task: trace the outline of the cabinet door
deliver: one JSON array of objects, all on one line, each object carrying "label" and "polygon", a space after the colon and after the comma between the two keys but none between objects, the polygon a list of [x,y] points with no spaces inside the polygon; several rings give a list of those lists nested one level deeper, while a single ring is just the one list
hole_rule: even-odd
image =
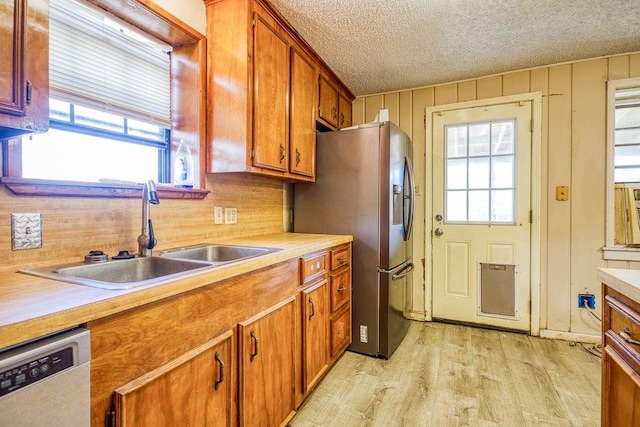
[{"label": "cabinet door", "polygon": [[316,70],[313,65],[294,48],[291,48],[291,85],[290,108],[290,173],[314,177],[315,173],[315,120],[314,111],[315,99],[314,95]]},{"label": "cabinet door", "polygon": [[9,0],[0,10],[0,21],[2,25],[0,32],[0,70],[0,138],[6,138],[32,131],[47,131],[49,124],[49,108],[48,104],[49,82],[49,73],[48,54],[49,50],[48,17],[48,0]]},{"label": "cabinet door", "polygon": [[328,343],[329,311],[327,299],[327,280],[321,282],[303,292],[303,390],[305,394],[312,388],[327,368],[329,359],[328,352]]},{"label": "cabinet door", "polygon": [[266,168],[286,172],[288,163],[288,115],[287,104],[289,80],[289,45],[286,39],[279,34],[277,29],[270,25],[258,12],[254,14],[254,48],[253,69],[254,75],[253,88],[253,163],[255,167]]},{"label": "cabinet door", "polygon": [[174,360],[136,379],[115,391],[116,414],[119,426],[147,426],[152,427],[164,425],[221,426],[232,426],[232,406],[234,354],[233,337],[232,330],[228,332],[188,352]]},{"label": "cabinet door", "polygon": [[324,76],[320,74],[319,79],[319,109],[318,107],[319,118],[323,120],[336,129],[338,126],[338,92]]},{"label": "cabinet door", "polygon": [[340,93],[339,100],[339,128],[343,128],[348,127],[352,125],[352,105],[350,101],[341,94]]},{"label": "cabinet door", "polygon": [[342,310],[332,315],[330,326],[331,357],[334,357],[340,354],[351,342],[351,309],[349,305],[346,305]]},{"label": "cabinet door", "polygon": [[239,406],[240,426],[278,426],[294,414],[294,377],[295,297],[290,299],[240,324],[240,364],[239,385],[240,389]]}]

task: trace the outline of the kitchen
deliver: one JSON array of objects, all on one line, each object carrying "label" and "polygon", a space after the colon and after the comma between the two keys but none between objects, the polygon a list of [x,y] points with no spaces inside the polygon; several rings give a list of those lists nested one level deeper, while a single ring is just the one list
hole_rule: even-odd
[{"label": "kitchen", "polygon": [[[388,108],[391,118],[410,135],[414,142],[427,140],[422,124],[425,109],[430,106],[539,91],[544,95],[541,152],[540,198],[539,235],[551,237],[540,239],[539,299],[533,303],[538,305],[540,335],[551,338],[581,339],[600,336],[600,325],[575,303],[578,293],[595,294],[597,307],[602,299],[599,282],[594,274],[597,267],[633,268],[634,262],[602,259],[601,249],[606,242],[605,227],[592,224],[606,224],[603,202],[606,198],[604,161],[594,162],[593,153],[604,153],[602,140],[591,135],[605,135],[606,124],[605,81],[638,76],[638,54],[631,53],[589,60],[497,74],[464,81],[356,97],[353,107],[353,124],[371,121],[379,109]],[[20,268],[72,261],[95,248],[97,237],[104,252],[115,253],[123,247],[135,251],[136,236],[140,233],[138,212],[140,203],[138,198],[110,199],[107,208],[102,198],[82,197],[17,197],[4,187],[0,199],[4,214],[0,220],[3,229],[0,255],[2,272],[13,272]],[[204,187],[211,193],[202,200],[165,199],[153,207],[154,225],[160,249],[231,238],[278,233],[290,229],[290,184],[283,185],[280,180],[250,175],[207,174],[204,178]],[[11,212],[41,212],[43,220],[43,248],[16,252],[11,249]],[[156,3],[202,33],[206,33],[205,6],[203,2],[191,0],[188,7],[178,6],[169,1]],[[409,311],[416,320],[428,319],[430,290],[418,272],[414,278]],[[213,206],[237,207],[238,225],[214,225],[212,219]],[[567,203],[555,199],[555,187],[570,185],[570,197]],[[421,259],[426,247],[415,239],[414,258]],[[416,174],[424,183],[425,163],[415,162]],[[415,235],[426,236],[425,225],[416,220]],[[424,157],[420,144],[414,144],[414,159]],[[425,218],[424,203],[418,203],[418,217]]]}]

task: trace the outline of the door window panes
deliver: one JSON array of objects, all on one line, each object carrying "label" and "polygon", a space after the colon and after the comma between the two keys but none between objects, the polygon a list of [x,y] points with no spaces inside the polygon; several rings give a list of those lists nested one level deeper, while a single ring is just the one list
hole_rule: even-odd
[{"label": "door window panes", "polygon": [[516,162],[515,119],[447,126],[445,130],[445,141],[447,157],[445,163],[445,194],[445,221],[451,223],[492,224],[513,224],[515,217],[515,186]]}]

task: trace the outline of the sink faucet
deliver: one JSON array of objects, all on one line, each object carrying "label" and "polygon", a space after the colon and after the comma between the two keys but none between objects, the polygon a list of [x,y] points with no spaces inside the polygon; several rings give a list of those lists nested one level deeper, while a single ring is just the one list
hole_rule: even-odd
[{"label": "sink faucet", "polygon": [[137,238],[138,246],[138,257],[147,257],[152,255],[152,249],[156,246],[157,242],[153,230],[152,221],[150,218],[150,204],[159,204],[159,201],[156,186],[153,180],[150,180],[143,184],[142,199],[142,234]]}]

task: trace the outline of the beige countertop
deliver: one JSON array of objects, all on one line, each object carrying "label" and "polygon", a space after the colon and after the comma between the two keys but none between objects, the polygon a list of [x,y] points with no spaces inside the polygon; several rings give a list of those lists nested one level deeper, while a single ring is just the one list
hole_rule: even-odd
[{"label": "beige countertop", "polygon": [[640,303],[640,270],[605,268],[597,268],[597,277],[600,281],[616,291],[626,296],[639,303]]},{"label": "beige countertop", "polygon": [[106,290],[35,277],[20,273],[12,273],[0,274],[0,349],[91,321],[103,317],[205,286],[268,266],[293,259],[309,253],[352,241],[352,236],[290,233],[278,234],[204,242],[208,243],[246,245],[280,248],[280,251],[214,268],[192,273],[172,282],[161,285],[124,290]]}]

